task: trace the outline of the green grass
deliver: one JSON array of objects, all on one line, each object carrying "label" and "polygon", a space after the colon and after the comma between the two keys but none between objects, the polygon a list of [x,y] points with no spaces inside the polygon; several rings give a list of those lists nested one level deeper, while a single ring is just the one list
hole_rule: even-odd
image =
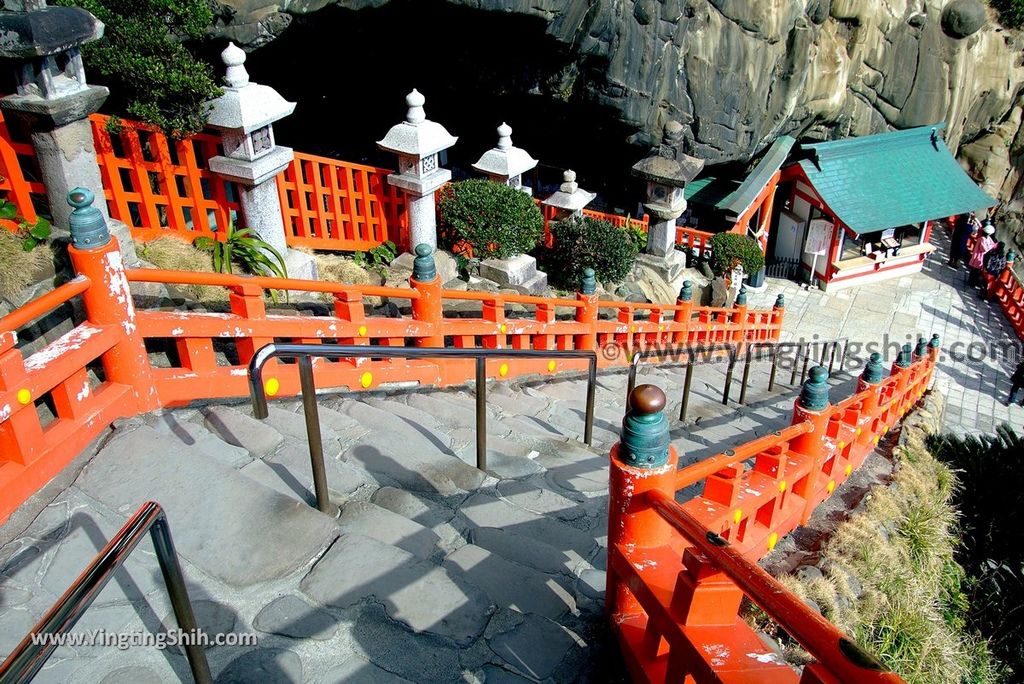
[{"label": "green grass", "polygon": [[[825,576],[806,579],[788,576],[780,580],[800,597],[814,601],[829,619],[911,684],[984,684],[1007,681],[1005,669],[990,654],[986,642],[968,624],[968,577],[954,557],[961,544],[958,534],[958,517],[951,500],[957,490],[957,477],[949,467],[935,459],[919,440],[912,439],[896,453],[896,468],[891,486],[876,488],[869,496],[863,510],[838,526],[823,549],[820,566]],[[798,663],[810,658],[791,643],[786,647]]]}]

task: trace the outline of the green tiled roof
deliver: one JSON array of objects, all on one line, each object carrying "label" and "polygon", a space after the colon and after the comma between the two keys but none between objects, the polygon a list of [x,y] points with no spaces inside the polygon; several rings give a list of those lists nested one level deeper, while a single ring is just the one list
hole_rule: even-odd
[{"label": "green tiled roof", "polygon": [[684,189],[684,195],[688,202],[714,207],[731,215],[737,217],[747,210],[787,158],[796,140],[789,136],[779,136],[768,149],[746,177],[742,181],[712,176],[698,178],[688,183]]},{"label": "green tiled roof", "polygon": [[801,146],[811,157],[798,162],[817,192],[840,221],[858,234],[959,214],[992,206],[997,202],[980,190],[972,179],[964,172],[946,146],[939,133],[944,124]]},{"label": "green tiled roof", "polygon": [[718,207],[719,203],[738,188],[739,182],[733,180],[711,176],[707,176],[688,182],[684,188],[684,195],[687,201],[697,204]]}]

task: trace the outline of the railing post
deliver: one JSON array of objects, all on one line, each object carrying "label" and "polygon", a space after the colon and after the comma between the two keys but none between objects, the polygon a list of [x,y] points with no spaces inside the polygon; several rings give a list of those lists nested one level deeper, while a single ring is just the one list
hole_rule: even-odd
[{"label": "railing post", "polygon": [[[232,288],[229,297],[230,308],[232,313],[247,320],[257,321],[266,319],[266,307],[263,288],[252,284],[245,284]],[[253,337],[236,339],[236,346],[240,362],[246,365],[258,349],[273,342],[273,337]]]},{"label": "railing post", "polygon": [[[640,385],[630,395],[619,442],[611,448],[610,462],[609,515],[608,541],[610,554],[614,559],[620,546],[631,549],[656,547],[666,544],[672,536],[672,529],[647,502],[644,495],[647,491],[658,490],[671,496],[675,495],[675,474],[678,462],[677,450],[670,445],[669,424],[663,412],[667,401],[661,388],[651,385]],[[606,606],[614,624],[629,615],[639,613],[642,609],[622,579],[615,562],[610,562],[607,575]]]},{"label": "railing post", "polygon": [[411,301],[412,316],[415,321],[426,326],[429,331],[428,335],[416,337],[415,346],[444,347],[444,336],[442,332],[443,306],[441,293],[442,287],[433,256],[433,249],[429,244],[421,243],[415,246],[416,255],[413,265],[413,272],[410,279],[410,286],[421,296]]},{"label": "railing post", "polygon": [[772,309],[771,316],[771,330],[769,334],[769,339],[775,341],[779,340],[785,313],[785,297],[781,292],[777,297]]},{"label": "railing post", "polygon": [[[45,445],[44,435],[29,387],[29,380],[21,351],[15,348],[16,332],[0,333],[0,393],[15,392],[18,402],[10,407],[11,411],[6,420],[0,421],[0,464],[6,461],[23,464],[32,462]],[[16,505],[24,499],[18,498]]]},{"label": "railing post", "polygon": [[691,324],[693,305],[693,300],[692,282],[689,280],[685,280],[682,285],[677,302],[678,308],[675,313],[674,320],[677,323],[682,323],[682,330],[675,332],[672,340],[674,344],[685,344],[689,342],[689,329]]},{"label": "railing post", "polygon": [[855,440],[858,444],[869,447],[874,440],[878,425],[881,383],[883,379],[884,369],[881,363],[881,354],[876,352],[871,354],[862,374],[858,379],[857,390],[858,394],[865,393],[865,397],[861,405],[860,416],[855,431]]},{"label": "railing post", "polygon": [[888,428],[893,426],[904,414],[906,410],[906,399],[905,395],[909,384],[911,372],[910,370],[913,363],[911,346],[908,342],[903,347],[900,354],[891,369],[890,376],[897,376],[897,382],[892,395],[896,408],[895,412],[891,411],[887,423]]},{"label": "railing post", "polygon": [[831,412],[827,369],[822,366],[816,366],[810,370],[809,378],[804,384],[800,395],[795,403],[792,424],[808,421],[814,426],[812,430],[795,438],[789,445],[792,450],[812,459],[813,465],[807,477],[794,486],[794,493],[805,499],[804,510],[801,519],[801,524],[806,525],[816,505],[817,482],[823,466],[833,447],[828,440],[828,426]]},{"label": "railing post", "polygon": [[85,188],[76,188],[69,193],[67,200],[74,209],[69,218],[72,243],[67,249],[75,272],[90,279],[91,285],[82,295],[84,308],[89,322],[97,326],[118,328],[123,334],[122,339],[103,355],[102,361],[107,381],[126,385],[133,388],[136,405],[123,407],[126,415],[152,410],[160,405],[151,366],[142,336],[138,331],[133,300],[117,240],[111,237],[102,214],[93,206],[94,194]]},{"label": "railing post", "polygon": [[575,341],[576,350],[597,350],[598,298],[596,294],[596,282],[595,271],[591,268],[585,268],[580,290],[575,298],[583,305],[576,309],[575,320],[588,328],[587,332],[577,335]]}]

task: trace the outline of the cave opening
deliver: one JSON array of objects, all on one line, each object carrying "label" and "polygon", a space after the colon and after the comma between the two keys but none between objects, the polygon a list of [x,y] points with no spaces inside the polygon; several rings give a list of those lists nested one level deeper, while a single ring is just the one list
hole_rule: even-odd
[{"label": "cave opening", "polygon": [[587,82],[600,71],[600,64],[585,63],[575,51],[545,33],[546,22],[538,17],[458,6],[441,0],[393,0],[379,7],[354,10],[333,6],[296,18],[276,40],[250,53],[246,65],[254,81],[276,88],[285,98],[298,103],[294,114],[274,125],[278,141],[297,150],[344,160],[395,168],[395,157],[378,149],[375,142],[406,115],[405,97],[414,87],[425,95],[427,117],[444,125],[459,141],[448,153],[447,165],[456,179],[476,175],[470,165],[497,142],[496,127],[505,120],[513,129],[513,142],[541,161],[535,176],[524,180],[542,197],[556,189],[564,169],[575,169],[583,187],[600,194],[593,207],[635,212],[644,190],[640,182],[629,174],[630,167],[648,151],[628,140],[638,129],[619,120],[617,109],[597,103]]}]

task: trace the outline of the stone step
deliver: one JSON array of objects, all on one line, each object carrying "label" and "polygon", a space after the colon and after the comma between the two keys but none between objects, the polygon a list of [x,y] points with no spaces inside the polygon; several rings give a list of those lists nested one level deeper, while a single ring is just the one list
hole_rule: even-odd
[{"label": "stone step", "polygon": [[212,405],[202,409],[204,425],[213,433],[228,443],[246,449],[253,458],[261,458],[273,453],[284,442],[284,435],[273,427],[246,414],[237,408],[224,405]]},{"label": "stone step", "polygon": [[[243,475],[269,488],[314,507],[316,503],[311,461],[307,444],[288,441],[275,454],[250,462],[239,470]],[[365,488],[367,497],[379,486],[372,476],[360,467],[325,455],[324,464],[330,500],[336,505],[344,504]]]},{"label": "stone step", "polygon": [[370,502],[354,501],[346,504],[342,507],[339,518],[339,527],[346,534],[357,534],[373,538],[406,551],[421,559],[428,560],[439,551],[440,538],[434,531],[399,514]]},{"label": "stone step", "polygon": [[[334,521],[303,503],[263,486],[201,452],[145,425],[130,431],[119,431],[93,458],[77,480],[76,487],[113,510],[128,516],[148,499],[159,502],[167,512],[178,552],[206,573],[232,586],[243,587],[291,575],[321,553],[339,535]],[[244,435],[238,441],[257,444]]]}]

